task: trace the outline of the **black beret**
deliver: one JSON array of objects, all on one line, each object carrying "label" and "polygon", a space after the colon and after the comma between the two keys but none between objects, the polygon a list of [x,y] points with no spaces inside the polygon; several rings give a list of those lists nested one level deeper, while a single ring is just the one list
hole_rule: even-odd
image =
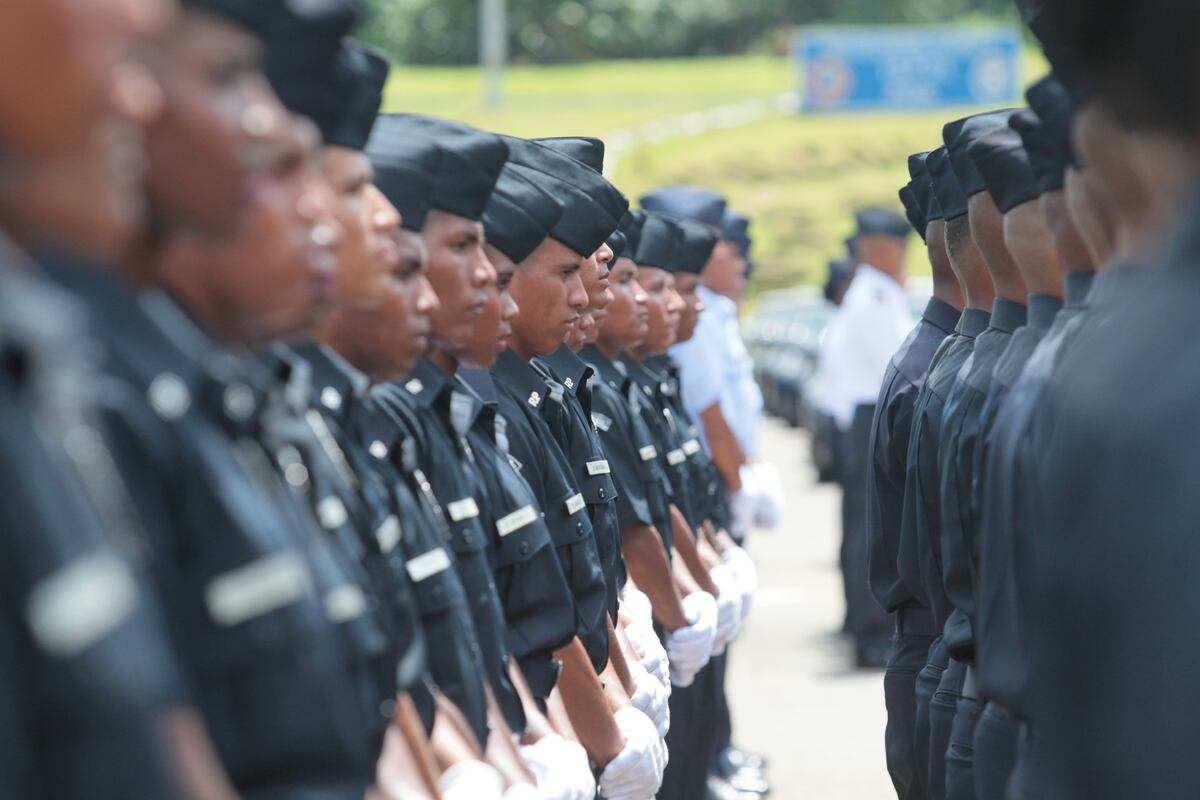
[{"label": "black beret", "polygon": [[682,245],[683,231],[670,217],[654,212],[645,212],[638,248],[631,258],[640,266],[650,267],[673,271],[673,254],[678,245]]},{"label": "black beret", "polygon": [[1031,109],[1024,109],[1013,116],[1008,126],[1019,136],[1031,167],[1039,194],[1063,188],[1064,175],[1068,160],[1047,136],[1047,131],[1036,114]]},{"label": "black beret", "polygon": [[648,213],[639,209],[629,209],[621,219],[618,229],[625,235],[627,251],[624,255],[632,260],[639,249],[642,230]]},{"label": "black beret", "polygon": [[910,155],[908,161],[909,172],[911,179],[910,187],[920,207],[922,215],[927,224],[931,222],[942,219],[942,211],[934,193],[930,174],[927,165],[930,152],[924,152]]},{"label": "black beret", "polygon": [[[1055,156],[1061,163],[1061,169],[1065,173],[1066,167],[1072,163],[1074,156],[1071,133],[1075,109],[1075,105],[1066,89],[1053,73],[1034,84],[1026,91],[1026,99],[1031,109],[1040,120],[1045,141],[1054,148]],[[1062,176],[1059,174],[1056,188],[1062,188]]]},{"label": "black beret", "polygon": [[982,179],[975,167],[968,153],[969,146],[980,137],[994,129],[1007,126],[1008,120],[1016,109],[1005,109],[971,116],[948,123],[943,127],[943,139],[948,151],[950,164],[964,193],[968,198],[986,189]]},{"label": "black beret", "polygon": [[910,183],[899,190],[899,197],[905,209],[907,219],[912,227],[924,241],[926,222],[923,211]]},{"label": "black beret", "polygon": [[483,221],[487,240],[517,265],[530,256],[539,245],[546,240],[562,213],[562,208],[553,198],[515,170],[512,165],[505,165],[484,210]]},{"label": "black beret", "polygon": [[520,167],[523,173],[555,198],[563,208],[563,213],[550,235],[584,257],[592,255],[618,227],[620,220],[628,209],[628,200],[606,179],[580,162],[534,142],[513,137],[503,137],[509,146],[511,162]]},{"label": "black beret", "polygon": [[934,195],[942,213],[942,218],[948,222],[968,213],[967,196],[963,191],[950,164],[948,152],[944,147],[931,152],[926,161],[926,165],[929,172]]},{"label": "black beret", "polygon": [[716,230],[695,220],[683,219],[675,221],[679,231],[679,237],[672,255],[670,272],[683,272],[697,275],[701,274],[711,257],[715,248],[721,239]]},{"label": "black beret", "polygon": [[[274,16],[262,34],[264,48],[263,71],[285,107],[295,113],[310,118],[325,137],[333,133],[347,109],[347,97],[353,90],[354,78],[348,64],[340,63],[343,57],[343,41],[359,19],[358,4],[332,0],[309,4],[281,3],[285,9]],[[242,0],[238,5],[253,6],[258,3]]]},{"label": "black beret", "polygon": [[372,141],[377,137],[418,137],[435,143],[442,151],[431,203],[433,208],[481,222],[484,209],[508,157],[508,149],[502,138],[455,121],[412,114],[387,114],[378,119]]},{"label": "black beret", "polygon": [[325,133],[325,143],[361,151],[366,147],[382,103],[384,87],[390,72],[390,62],[382,52],[358,42],[346,42],[339,56],[335,71],[342,73],[348,88],[343,103],[343,112],[339,121],[331,130]]},{"label": "black beret", "polygon": [[833,302],[839,290],[849,285],[853,278],[854,268],[848,260],[836,259],[828,262],[828,277],[823,289],[824,296],[829,302]]},{"label": "black beret", "polygon": [[640,204],[643,209],[666,214],[674,217],[695,220],[719,229],[726,207],[726,200],[718,192],[698,187],[675,186],[660,188],[641,197]]},{"label": "black beret", "polygon": [[281,0],[255,0],[251,2],[244,0],[182,0],[182,7],[189,10],[200,10],[219,16],[243,27],[259,38],[264,38],[267,32],[278,16],[287,13],[289,4]]},{"label": "black beret", "polygon": [[856,228],[856,237],[869,236],[885,236],[904,239],[909,235],[909,225],[905,217],[896,212],[889,209],[871,207],[860,209],[855,212]]},{"label": "black beret", "polygon": [[442,159],[442,151],[433,141],[420,137],[398,136],[383,130],[375,130],[365,149],[375,171],[375,184],[402,215],[402,227],[418,233],[423,229],[428,212],[432,205],[433,196]]},{"label": "black beret", "polygon": [[627,238],[622,231],[618,228],[606,239],[606,243],[613,252],[612,262],[625,255],[629,246]]},{"label": "black beret", "polygon": [[749,217],[728,207],[723,215],[720,228],[721,238],[735,244],[743,258],[749,259],[751,249],[753,241],[749,234],[750,221]]},{"label": "black beret", "polygon": [[1020,135],[1008,125],[987,133],[969,146],[969,154],[984,181],[988,191],[1001,213],[1007,213],[1018,206],[1036,199],[1040,194],[1034,172]]},{"label": "black beret", "polygon": [[605,153],[605,143],[600,139],[589,137],[548,137],[531,140],[584,164],[597,173],[603,173]]}]

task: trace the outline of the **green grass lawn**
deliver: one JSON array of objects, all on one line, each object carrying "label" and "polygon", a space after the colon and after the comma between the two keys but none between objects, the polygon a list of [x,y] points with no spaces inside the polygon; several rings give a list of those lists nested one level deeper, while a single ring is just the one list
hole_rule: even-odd
[{"label": "green grass lawn", "polygon": [[[942,123],[978,109],[945,109],[932,112],[840,115],[786,115],[775,112],[749,125],[639,145],[625,154],[618,164],[613,179],[632,199],[659,185],[677,183],[708,185],[725,193],[734,205],[754,217],[756,272],[750,288],[755,291],[823,281],[826,260],[842,255],[842,240],[851,233],[853,209],[869,203],[899,207],[896,191],[907,180],[906,155],[939,145]],[[385,108],[447,116],[495,131],[527,136],[578,135],[610,136],[615,131],[751,98],[770,98],[796,87],[796,74],[789,59],[767,56],[686,60],[620,61],[570,66],[511,68],[506,77],[506,106],[498,113],[484,109],[482,77],[474,68],[399,68],[388,86]],[[914,274],[928,274],[919,240],[913,237],[910,262]],[[1031,79],[1044,73],[1045,63],[1031,53],[1024,73]]]}]

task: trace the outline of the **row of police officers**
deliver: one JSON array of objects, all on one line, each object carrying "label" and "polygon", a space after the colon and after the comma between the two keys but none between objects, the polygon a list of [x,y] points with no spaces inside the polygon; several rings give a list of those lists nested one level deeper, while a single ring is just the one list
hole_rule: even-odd
[{"label": "row of police officers", "polygon": [[0,798],[538,798],[558,800],[747,797],[767,792],[761,760],[733,748],[724,685],[727,648],[737,636],[756,588],[755,566],[737,541],[778,514],[753,453],[760,403],[734,329],[750,244],[747,222],[713,192],[679,187],[647,195],[638,211],[603,175],[604,144],[590,137],[524,140],[416,114],[378,114],[390,65],[379,53],[348,38],[361,12],[350,0],[8,0],[0,19],[0,514],[0,681],[8,689],[0,716]]},{"label": "row of police officers", "polygon": [[1194,4],[1048,1],[1021,3],[1022,15],[1054,69],[1026,91],[1028,107],[977,114],[946,124],[935,148],[909,157],[910,182],[900,192],[908,218],[927,246],[935,291],[921,319],[887,364],[870,423],[866,484],[870,590],[895,623],[885,679],[887,763],[898,797],[1003,800],[1034,798],[1186,798],[1199,796],[1196,614],[1200,611],[1193,474],[1196,461],[1197,244],[1196,221],[1198,101],[1195,43],[1200,35],[1200,14]]}]

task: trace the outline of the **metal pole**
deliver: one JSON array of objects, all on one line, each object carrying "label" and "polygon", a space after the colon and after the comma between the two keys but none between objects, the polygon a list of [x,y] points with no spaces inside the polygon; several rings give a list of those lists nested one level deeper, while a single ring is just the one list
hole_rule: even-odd
[{"label": "metal pole", "polygon": [[506,0],[480,0],[480,63],[484,70],[485,80],[485,106],[490,110],[499,109],[503,104],[503,73],[508,57],[508,32]]}]

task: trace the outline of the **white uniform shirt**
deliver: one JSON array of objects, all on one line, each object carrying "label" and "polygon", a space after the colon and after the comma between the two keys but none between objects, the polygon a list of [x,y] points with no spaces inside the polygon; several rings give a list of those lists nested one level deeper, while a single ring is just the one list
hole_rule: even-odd
[{"label": "white uniform shirt", "polygon": [[687,342],[672,347],[670,353],[680,366],[681,393],[685,407],[699,421],[700,412],[719,402],[724,418],[747,455],[752,456],[758,451],[758,434],[763,412],[763,398],[754,376],[754,363],[741,336],[736,302],[700,286],[696,291],[707,307],[699,319],[693,338]]},{"label": "white uniform shirt", "polygon": [[817,405],[834,419],[839,428],[848,430],[857,406],[876,403],[888,362],[914,326],[913,314],[903,287],[888,275],[869,265],[863,263],[857,269],[840,307],[826,330],[822,343],[814,393]]}]

